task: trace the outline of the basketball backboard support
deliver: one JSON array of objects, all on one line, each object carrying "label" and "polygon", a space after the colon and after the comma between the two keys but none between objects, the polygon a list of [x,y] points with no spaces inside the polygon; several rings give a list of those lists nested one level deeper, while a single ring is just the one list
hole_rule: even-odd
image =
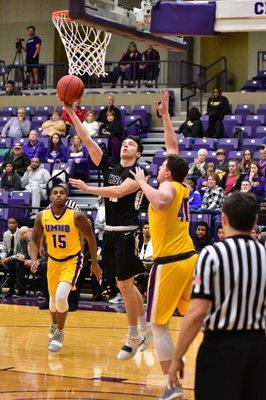
[{"label": "basketball backboard support", "polygon": [[107,31],[120,36],[126,37],[130,40],[143,41],[148,41],[161,47],[174,51],[184,51],[188,48],[183,38],[178,36],[174,37],[170,37],[152,34],[150,31],[150,17],[152,8],[151,1],[145,0],[141,2],[141,8],[129,7],[130,8],[121,7],[121,2],[117,0],[69,0],[69,13],[71,18],[85,24],[98,27],[103,30]]}]

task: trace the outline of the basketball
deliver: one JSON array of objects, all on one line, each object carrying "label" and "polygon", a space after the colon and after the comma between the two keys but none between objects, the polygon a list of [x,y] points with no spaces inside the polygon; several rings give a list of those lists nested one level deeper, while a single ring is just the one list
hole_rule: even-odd
[{"label": "basketball", "polygon": [[81,79],[78,77],[74,75],[65,75],[58,81],[57,86],[57,90],[58,96],[61,100],[66,102],[67,103],[71,104],[81,98],[83,94],[84,90],[84,85]]}]

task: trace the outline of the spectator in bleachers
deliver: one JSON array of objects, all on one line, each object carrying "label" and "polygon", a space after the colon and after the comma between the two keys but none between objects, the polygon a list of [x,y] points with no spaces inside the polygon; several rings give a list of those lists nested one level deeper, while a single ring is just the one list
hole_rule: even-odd
[{"label": "spectator in bleachers", "polygon": [[250,168],[250,172],[247,176],[246,174],[245,180],[249,180],[251,184],[251,190],[256,196],[258,201],[263,201],[265,194],[265,188],[266,180],[264,176],[262,175],[260,167],[258,163],[253,161]]},{"label": "spectator in bleachers", "polygon": [[221,212],[223,203],[225,198],[224,192],[222,188],[218,185],[219,179],[219,177],[214,173],[212,173],[208,176],[207,181],[207,188],[204,194],[201,208],[197,211],[201,212],[205,212],[213,214],[217,214]]},{"label": "spectator in bleachers", "polygon": [[120,120],[116,120],[114,111],[107,111],[106,115],[107,119],[107,121],[102,125],[100,130],[100,134],[107,135],[108,139],[109,139],[108,144],[108,153],[114,160],[118,161],[120,158],[120,151],[123,133],[122,130],[122,125]]},{"label": "spectator in bleachers", "polygon": [[195,248],[198,253],[206,246],[211,245],[212,243],[209,227],[206,221],[199,221],[197,225],[195,235],[195,237],[193,241]]},{"label": "spectator in bleachers", "polygon": [[22,178],[22,187],[31,192],[32,201],[33,215],[36,215],[40,206],[42,200],[47,200],[47,195],[46,186],[48,182],[51,177],[49,172],[44,168],[40,164],[40,158],[33,158],[30,165],[25,173]]},{"label": "spectator in bleachers", "polygon": [[201,197],[200,193],[194,190],[194,188],[195,186],[193,181],[189,179],[187,179],[183,182],[190,188],[189,199],[189,211],[195,211],[201,207]]},{"label": "spectator in bleachers", "polygon": [[262,149],[260,149],[260,154],[259,165],[263,176],[266,177],[266,146]]},{"label": "spectator in bleachers", "polygon": [[51,164],[57,163],[66,162],[67,158],[67,151],[65,147],[62,143],[62,140],[60,135],[56,133],[54,133],[49,140],[48,148],[45,157],[45,161]]},{"label": "spectator in bleachers", "polygon": [[221,224],[219,224],[217,228],[217,235],[219,239],[219,241],[223,241],[224,239],[224,232]]},{"label": "spectator in bleachers", "polygon": [[10,153],[3,164],[0,169],[0,173],[2,173],[4,169],[6,164],[9,163],[13,164],[15,172],[17,172],[21,177],[24,174],[31,162],[30,158],[25,155],[23,151],[21,143],[17,142],[15,142],[12,149]]},{"label": "spectator in bleachers", "polygon": [[30,274],[31,260],[28,251],[28,245],[31,239],[32,232],[32,228],[25,226],[20,227],[20,233],[21,235],[19,239],[19,252],[13,256],[16,258],[16,272],[17,280],[18,296],[26,296],[26,275]]},{"label": "spectator in bleachers", "polygon": [[91,137],[96,136],[98,135],[99,129],[100,127],[98,121],[96,121],[93,111],[89,110],[86,114],[85,119],[83,122],[83,124]]},{"label": "spectator in bleachers", "polygon": [[199,110],[195,107],[193,107],[189,109],[188,116],[187,120],[182,124],[180,126],[178,130],[178,134],[183,134],[185,138],[186,137],[196,138],[200,138],[203,136],[202,127],[202,123],[200,119],[201,115]]},{"label": "spectator in bleachers", "polygon": [[221,138],[223,135],[223,123],[222,123],[224,116],[230,114],[230,109],[229,102],[226,96],[222,96],[221,88],[215,87],[212,92],[212,96],[208,99],[207,106],[207,114],[209,115],[209,119],[207,131],[206,137]]},{"label": "spectator in bleachers", "polygon": [[115,118],[117,121],[121,121],[122,119],[121,113],[119,109],[113,104],[115,104],[115,100],[113,94],[112,96],[111,94],[107,96],[106,101],[106,107],[102,110],[101,110],[97,119],[97,122],[98,120],[100,126],[107,122],[107,111],[113,111],[115,114]]},{"label": "spectator in bleachers", "polygon": [[42,130],[41,135],[46,137],[47,136],[51,136],[55,133],[56,133],[62,136],[65,136],[67,127],[66,126],[65,122],[61,119],[60,118],[59,112],[56,110],[54,110],[50,119],[46,121],[42,124]]},{"label": "spectator in bleachers", "polygon": [[135,81],[140,78],[140,72],[139,68],[140,66],[140,62],[142,59],[142,54],[138,51],[136,43],[130,40],[127,51],[123,55],[120,60],[118,66],[114,68],[113,73],[112,84],[111,88],[115,88],[118,79],[121,75],[121,79],[125,78],[124,79],[128,81],[128,87],[135,87]]},{"label": "spectator in bleachers", "polygon": [[2,131],[1,136],[5,137],[18,138],[27,137],[29,133],[31,126],[31,125],[30,121],[26,119],[26,112],[25,108],[20,107],[18,110],[18,116],[16,117],[14,116],[9,119],[2,129]]},{"label": "spectator in bleachers", "polygon": [[252,186],[250,181],[248,180],[244,180],[241,182],[241,186],[240,191],[243,192],[247,193],[247,192],[251,191]]},{"label": "spectator in bleachers", "polygon": [[207,167],[202,176],[197,180],[196,185],[196,191],[200,193],[200,194],[202,198],[207,188],[207,179],[210,174],[215,172],[215,164],[212,162],[208,163],[207,162]]},{"label": "spectator in bleachers", "polygon": [[251,230],[250,234],[254,241],[258,241],[259,240],[260,230],[259,226],[258,225],[254,225],[253,229]]},{"label": "spectator in bleachers", "polygon": [[241,182],[243,178],[239,170],[239,166],[237,161],[235,160],[229,160],[229,162],[228,166],[229,172],[225,174],[221,182],[221,185],[224,190],[225,195],[227,195],[231,193],[235,190],[240,190],[241,186]]},{"label": "spectator in bleachers", "polygon": [[40,160],[43,160],[45,156],[46,151],[44,145],[45,144],[37,139],[38,134],[36,130],[31,130],[29,134],[29,138],[28,142],[23,145],[24,154],[31,159],[35,157],[40,158]]},{"label": "spectator in bleachers", "polygon": [[14,167],[12,163],[6,163],[4,172],[1,178],[1,190],[7,191],[10,192],[16,190],[21,190],[21,178],[19,174],[14,171]]},{"label": "spectator in bleachers", "polygon": [[252,161],[253,161],[253,153],[248,149],[246,149],[243,151],[243,155],[242,160],[240,164],[240,170],[243,175],[245,175],[249,174]]},{"label": "spectator in bleachers", "polygon": [[159,66],[160,57],[159,52],[155,49],[153,47],[152,43],[148,42],[146,44],[146,49],[142,54],[142,61],[146,61],[145,62],[144,64],[140,64],[140,76],[144,81],[145,86],[150,87],[154,86],[153,85],[153,80],[157,81],[160,69]]},{"label": "spectator in bleachers", "polygon": [[219,177],[221,179],[223,178],[226,173],[228,173],[228,163],[225,161],[226,157],[226,153],[224,149],[217,149],[216,153],[215,172]]},{"label": "spectator in bleachers", "polygon": [[85,181],[87,181],[88,176],[89,156],[87,148],[83,144],[81,140],[78,135],[74,135],[71,146],[68,148],[67,155],[67,159],[69,163],[70,169],[70,170],[69,174],[71,178],[81,179]]},{"label": "spectator in bleachers", "polygon": [[187,178],[192,180],[195,181],[201,176],[205,173],[207,165],[206,161],[207,155],[208,157],[208,152],[207,150],[202,148],[203,149],[199,149],[197,153],[198,157],[193,162],[189,164],[189,169]]},{"label": "spectator in bleachers", "polygon": [[18,252],[19,246],[19,240],[21,235],[18,226],[17,222],[15,218],[8,218],[7,225],[8,223],[8,231],[4,232],[3,239],[3,244],[2,251],[0,255],[1,259],[0,262],[3,266],[7,267],[9,275],[7,284],[9,289],[5,297],[11,297],[15,294],[16,274],[16,261],[13,256]]},{"label": "spectator in bleachers", "polygon": [[8,80],[5,85],[5,95],[8,96],[13,96],[22,95],[21,90],[15,87],[15,82],[12,80]]},{"label": "spectator in bleachers", "polygon": [[[86,114],[87,111],[85,109],[83,110],[80,105],[81,101],[80,99],[73,103],[73,108],[75,112],[75,113],[81,122],[83,122],[85,118]],[[61,119],[65,122],[65,124],[69,126],[73,126],[73,123],[67,112],[64,109],[61,115]]]}]

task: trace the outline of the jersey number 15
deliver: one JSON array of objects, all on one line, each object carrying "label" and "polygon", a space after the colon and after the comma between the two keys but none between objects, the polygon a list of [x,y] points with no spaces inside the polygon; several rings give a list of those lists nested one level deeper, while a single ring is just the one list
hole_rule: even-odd
[{"label": "jersey number 15", "polygon": [[55,248],[66,248],[66,235],[59,235],[53,234],[52,236],[53,242],[54,249]]}]

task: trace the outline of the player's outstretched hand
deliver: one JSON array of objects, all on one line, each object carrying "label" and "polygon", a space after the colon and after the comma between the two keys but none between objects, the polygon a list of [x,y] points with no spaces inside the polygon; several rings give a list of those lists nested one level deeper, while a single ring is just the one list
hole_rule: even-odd
[{"label": "player's outstretched hand", "polygon": [[169,113],[169,95],[168,90],[164,89],[161,92],[161,99],[159,102],[155,102],[155,105],[158,111],[161,115],[164,115]]},{"label": "player's outstretched hand", "polygon": [[86,183],[79,179],[75,179],[71,178],[69,180],[70,185],[80,190],[84,191],[88,188],[86,184]]},{"label": "player's outstretched hand", "polygon": [[139,184],[144,181],[146,182],[147,181],[149,177],[147,176],[146,178],[144,171],[144,170],[139,167],[136,167],[135,171],[134,173],[131,169],[130,172],[133,176],[137,183],[138,182]]},{"label": "player's outstretched hand", "polygon": [[91,263],[93,264],[91,264],[90,275],[94,274],[96,277],[99,282],[102,278],[102,272],[103,272],[99,265],[97,264],[99,263],[95,264]]},{"label": "player's outstretched hand", "polygon": [[178,379],[177,374],[179,373],[181,379],[183,379],[184,375],[184,362],[182,359],[180,360],[173,359],[171,363],[170,367],[168,371],[169,379],[168,383],[169,383],[170,388],[172,388],[172,389],[178,386],[181,386],[181,384]]}]

